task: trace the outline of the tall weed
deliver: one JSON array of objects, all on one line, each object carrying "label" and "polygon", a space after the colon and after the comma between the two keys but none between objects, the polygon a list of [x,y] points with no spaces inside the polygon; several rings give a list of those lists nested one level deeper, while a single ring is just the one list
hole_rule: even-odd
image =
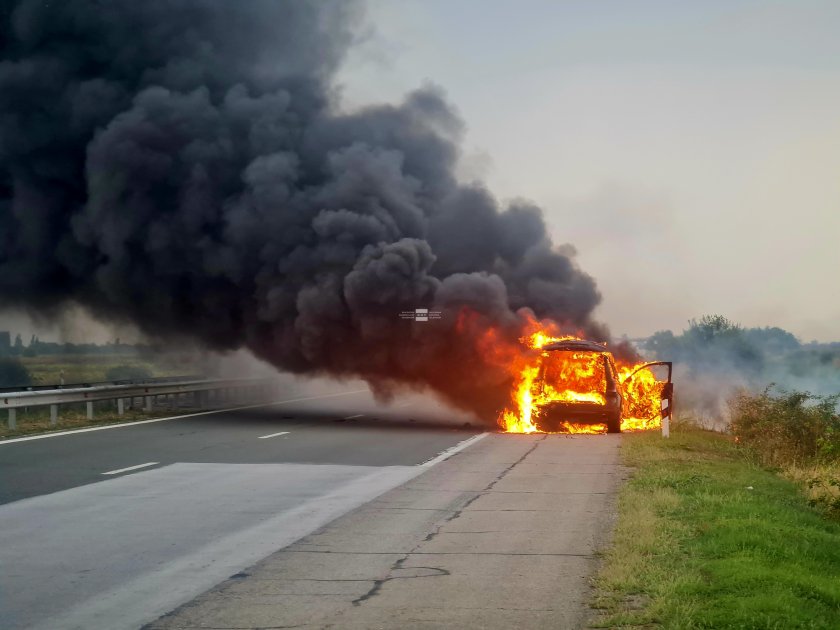
[{"label": "tall weed", "polygon": [[762,465],[776,467],[835,461],[840,459],[840,417],[836,412],[839,396],[818,396],[805,392],[784,392],[774,393],[771,386],[759,394],[744,391],[730,400],[730,429],[739,444],[749,449]]}]

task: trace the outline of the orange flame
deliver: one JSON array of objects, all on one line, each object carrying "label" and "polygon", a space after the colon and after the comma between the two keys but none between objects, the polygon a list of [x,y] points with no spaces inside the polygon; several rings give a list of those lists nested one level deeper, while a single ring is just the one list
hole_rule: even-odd
[{"label": "orange flame", "polygon": [[[531,319],[528,323],[529,333],[519,339],[523,346],[513,354],[507,352],[509,369],[514,381],[510,406],[501,412],[498,422],[503,431],[515,433],[532,433],[540,431],[536,422],[544,405],[550,402],[582,402],[605,406],[606,375],[601,353],[588,352],[556,353],[539,351],[547,344],[565,340],[581,339],[581,336],[558,335],[551,327]],[[621,421],[621,431],[643,430],[660,427],[661,419],[661,394],[664,386],[649,369],[632,374],[641,364],[618,364],[619,386],[625,400]],[[607,425],[563,421],[557,428],[557,433],[607,433]]]},{"label": "orange flame", "polygon": [[654,374],[649,370],[643,369],[629,377],[641,364],[634,365],[619,365],[619,377],[628,408],[626,416],[622,418],[621,427],[623,431],[654,429],[661,427],[661,396],[665,384],[657,380]]}]

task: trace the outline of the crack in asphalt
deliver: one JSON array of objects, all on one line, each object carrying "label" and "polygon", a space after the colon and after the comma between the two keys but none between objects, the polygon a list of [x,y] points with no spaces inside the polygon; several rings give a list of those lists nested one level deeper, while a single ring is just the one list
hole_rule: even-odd
[{"label": "crack in asphalt", "polygon": [[[518,459],[500,472],[484,489],[478,491],[458,509],[444,519],[419,543],[411,550],[394,562],[390,569],[387,577],[376,580],[369,591],[352,601],[353,606],[360,606],[366,601],[376,596],[387,582],[393,579],[417,579],[442,575],[449,575],[448,571],[434,567],[424,567],[438,570],[443,573],[435,575],[395,577],[391,574],[403,568],[403,564],[425,543],[434,539],[445,525],[460,517],[463,512],[479,498],[488,492],[492,491],[493,487],[518,465],[534,452],[540,443],[546,439],[548,435],[543,435]],[[444,555],[442,554],[428,554],[432,555]]]}]

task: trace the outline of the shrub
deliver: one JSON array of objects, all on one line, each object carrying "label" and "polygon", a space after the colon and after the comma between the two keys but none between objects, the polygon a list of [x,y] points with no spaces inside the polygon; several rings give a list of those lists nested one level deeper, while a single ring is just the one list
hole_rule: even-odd
[{"label": "shrub", "polygon": [[25,387],[31,385],[32,381],[30,374],[24,365],[18,359],[12,358],[0,358],[0,387]]},{"label": "shrub", "polygon": [[805,392],[782,392],[778,394],[771,393],[772,385],[759,394],[741,393],[730,401],[730,428],[739,444],[749,449],[763,465],[783,467],[818,461],[835,461],[840,459],[840,417],[836,412],[838,396],[818,396]]},{"label": "shrub", "polygon": [[806,483],[808,491],[808,501],[810,505],[824,512],[835,519],[840,518],[840,475],[834,471],[828,470],[819,473],[807,479]]}]

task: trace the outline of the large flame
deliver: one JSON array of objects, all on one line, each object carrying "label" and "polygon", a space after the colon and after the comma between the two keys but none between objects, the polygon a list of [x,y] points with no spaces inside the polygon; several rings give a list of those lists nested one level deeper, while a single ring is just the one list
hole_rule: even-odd
[{"label": "large flame", "polygon": [[[531,331],[520,339],[522,347],[510,360],[509,368],[514,381],[510,406],[501,412],[498,421],[503,431],[517,433],[533,433],[539,431],[536,421],[543,405],[550,402],[582,402],[600,405],[607,404],[604,396],[606,377],[601,353],[589,352],[548,352],[540,350],[547,344],[581,337],[555,334],[543,324],[532,320],[529,324]],[[641,430],[659,427],[661,422],[661,394],[664,386],[650,370],[645,369],[635,372],[642,364],[623,364],[617,361],[619,385],[626,401],[621,421],[621,431]],[[565,421],[558,426],[558,433],[607,433],[607,425]]]}]

